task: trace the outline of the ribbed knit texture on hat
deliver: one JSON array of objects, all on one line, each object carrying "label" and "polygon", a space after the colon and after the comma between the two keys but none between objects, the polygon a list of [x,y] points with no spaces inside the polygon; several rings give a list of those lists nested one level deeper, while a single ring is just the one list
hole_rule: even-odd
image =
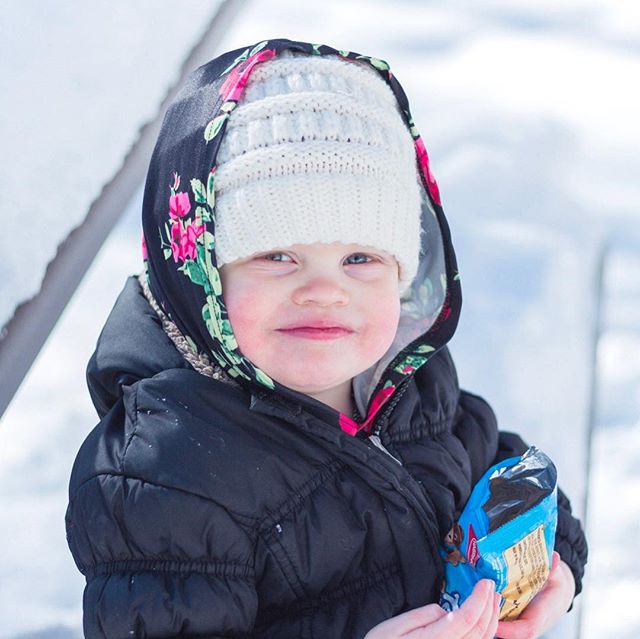
[{"label": "ribbed knit texture on hat", "polygon": [[348,61],[336,56],[307,56],[284,51],[277,58],[255,66],[239,103],[230,115],[217,157],[216,187],[216,254],[218,266],[252,254],[299,243],[332,242],[355,243],[382,249],[394,255],[400,264],[401,293],[417,273],[420,247],[420,187],[413,139],[402,118],[394,92],[369,64]]}]

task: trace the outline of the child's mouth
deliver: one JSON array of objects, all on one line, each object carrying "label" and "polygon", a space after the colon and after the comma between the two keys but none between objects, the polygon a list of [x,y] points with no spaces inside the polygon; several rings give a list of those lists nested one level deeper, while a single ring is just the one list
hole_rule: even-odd
[{"label": "child's mouth", "polygon": [[347,336],[353,333],[353,331],[342,327],[325,327],[321,328],[317,327],[295,327],[297,328],[283,329],[278,329],[278,332],[294,337],[318,340],[329,340],[336,339]]}]

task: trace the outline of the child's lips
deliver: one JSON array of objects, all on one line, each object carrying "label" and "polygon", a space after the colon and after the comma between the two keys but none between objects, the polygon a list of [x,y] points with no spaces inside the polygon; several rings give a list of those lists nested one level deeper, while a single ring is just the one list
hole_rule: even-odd
[{"label": "child's lips", "polygon": [[340,326],[298,326],[293,327],[277,329],[279,332],[292,337],[317,340],[331,340],[341,338],[351,334],[355,331],[346,327]]}]

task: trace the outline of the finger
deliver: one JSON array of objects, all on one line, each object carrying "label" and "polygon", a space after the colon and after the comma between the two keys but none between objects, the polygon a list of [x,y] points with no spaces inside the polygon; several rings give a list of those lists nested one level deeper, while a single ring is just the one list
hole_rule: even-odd
[{"label": "finger", "polygon": [[500,611],[500,606],[502,599],[501,595],[497,592],[495,595],[494,609],[494,613],[492,617],[489,625],[487,629],[486,639],[494,639],[498,628]]},{"label": "finger", "polygon": [[400,633],[405,634],[424,627],[431,624],[447,615],[446,611],[436,604],[430,604],[409,611],[398,616],[394,619],[400,623],[397,628]]},{"label": "finger", "polygon": [[496,637],[500,639],[520,639],[523,637],[537,637],[536,630],[533,623],[527,620],[516,620],[508,622],[501,621],[497,624]]},{"label": "finger", "polygon": [[391,637],[415,638],[419,637],[421,632],[429,625],[447,614],[438,604],[429,604],[420,608],[411,610],[386,620],[373,628],[367,633],[365,639],[387,639]]},{"label": "finger", "polygon": [[474,628],[464,635],[463,639],[493,639],[497,627],[499,615],[499,603],[501,599],[499,594],[494,592],[487,605],[482,615]]},{"label": "finger", "polygon": [[464,638],[472,629],[477,629],[477,625],[487,608],[492,609],[494,600],[495,584],[492,580],[483,579],[476,584],[471,594],[464,602],[460,608],[448,614],[433,625],[433,630],[438,633],[435,636]]}]

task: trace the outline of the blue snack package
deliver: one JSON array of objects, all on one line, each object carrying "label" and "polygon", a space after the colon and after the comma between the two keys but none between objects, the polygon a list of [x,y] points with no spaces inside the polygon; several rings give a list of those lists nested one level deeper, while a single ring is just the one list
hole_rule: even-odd
[{"label": "blue snack package", "polygon": [[557,472],[554,464],[546,454],[532,446],[522,456],[509,458],[489,468],[475,486],[458,520],[447,535],[440,549],[445,571],[440,602],[441,607],[448,611],[456,610],[470,594],[478,580],[487,578],[493,580],[502,598],[499,619],[514,620],[546,583],[551,567],[557,521]]}]

